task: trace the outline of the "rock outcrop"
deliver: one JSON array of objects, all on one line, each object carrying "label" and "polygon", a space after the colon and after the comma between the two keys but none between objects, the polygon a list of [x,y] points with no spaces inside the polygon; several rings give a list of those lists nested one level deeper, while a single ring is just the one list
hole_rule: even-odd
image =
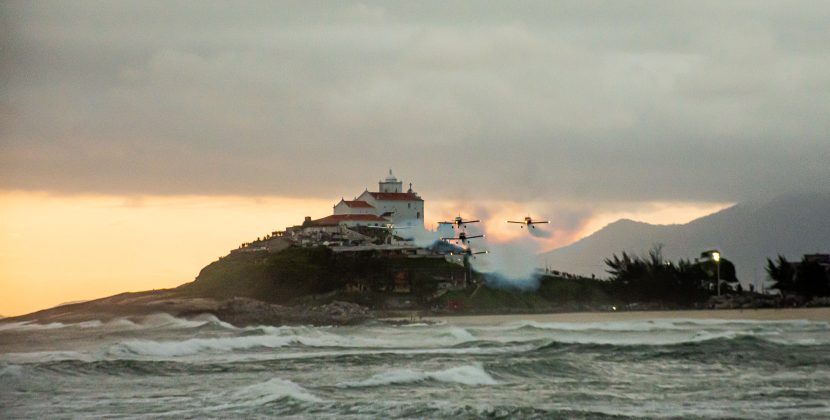
[{"label": "rock outcrop", "polygon": [[224,321],[238,326],[259,325],[265,324],[272,325],[296,325],[300,324],[313,325],[351,325],[361,323],[373,318],[373,314],[369,309],[353,303],[336,301],[325,305],[317,306],[286,306],[269,303],[247,298],[233,298],[221,302],[215,311],[210,312]]}]

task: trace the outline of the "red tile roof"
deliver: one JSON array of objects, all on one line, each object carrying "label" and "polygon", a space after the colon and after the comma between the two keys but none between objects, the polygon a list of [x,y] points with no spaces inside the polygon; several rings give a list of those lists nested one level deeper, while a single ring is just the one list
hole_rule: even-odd
[{"label": "red tile roof", "polygon": [[318,226],[335,226],[344,221],[354,221],[369,222],[388,223],[387,219],[371,214],[345,214],[343,215],[331,215],[320,219],[314,220],[311,223]]},{"label": "red tile roof", "polygon": [[372,205],[364,201],[359,200],[349,201],[344,200],[343,202],[349,207],[354,208],[374,208]]},{"label": "red tile roof", "polygon": [[396,193],[374,192],[369,192],[376,200],[389,201],[424,201],[415,193]]}]

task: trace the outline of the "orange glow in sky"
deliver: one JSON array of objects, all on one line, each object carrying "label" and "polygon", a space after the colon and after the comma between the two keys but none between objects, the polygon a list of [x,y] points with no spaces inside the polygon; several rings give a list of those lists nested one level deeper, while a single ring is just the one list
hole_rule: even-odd
[{"label": "orange glow in sky", "polygon": [[0,315],[9,316],[22,314],[67,302],[97,298],[123,292],[173,287],[193,280],[201,268],[242,243],[301,222],[306,215],[316,218],[331,214],[331,200],[298,199],[273,197],[183,196],[120,197],[116,196],[59,196],[40,193],[6,192],[0,195]]},{"label": "orange glow in sky", "polygon": [[653,202],[631,207],[627,209],[610,210],[600,213],[589,221],[583,228],[575,240],[586,236],[599,230],[609,224],[621,219],[627,219],[659,225],[684,224],[701,217],[711,214],[729,207],[735,204],[730,202],[716,203],[661,202]]},{"label": "orange glow in sky", "polygon": [[[242,243],[301,222],[304,216],[318,218],[331,214],[334,199],[306,199],[279,197],[55,195],[44,193],[9,191],[0,194],[0,315],[10,316],[22,314],[68,302],[98,298],[122,292],[174,287],[193,280],[201,268]],[[727,204],[652,203],[631,205],[629,211],[598,211],[572,229],[550,229],[550,237],[537,238],[540,252],[568,244],[622,217],[653,223],[682,223],[724,208]],[[529,213],[535,218],[549,218],[542,204],[506,202],[485,202],[467,206],[449,202],[434,201],[426,203],[427,228],[434,229],[438,220],[458,215],[482,218],[488,241],[507,242],[527,234],[516,225],[509,225],[504,221],[511,219],[519,220]]]}]

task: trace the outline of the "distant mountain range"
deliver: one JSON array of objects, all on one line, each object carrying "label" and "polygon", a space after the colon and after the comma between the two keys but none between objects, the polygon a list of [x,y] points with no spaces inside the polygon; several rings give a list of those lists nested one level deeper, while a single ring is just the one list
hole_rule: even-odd
[{"label": "distant mountain range", "polygon": [[663,255],[674,261],[681,258],[692,260],[705,250],[719,249],[724,257],[735,263],[738,277],[745,286],[751,283],[760,286],[762,280],[767,278],[764,268],[767,258],[774,258],[780,253],[792,260],[800,260],[803,254],[830,252],[830,192],[811,194],[791,194],[780,196],[770,201],[742,203],[682,225],[655,225],[623,219],[610,224],[595,233],[572,244],[540,255],[541,261],[553,269],[578,274],[606,277],[604,259],[623,251],[643,255],[655,244],[663,244]]}]

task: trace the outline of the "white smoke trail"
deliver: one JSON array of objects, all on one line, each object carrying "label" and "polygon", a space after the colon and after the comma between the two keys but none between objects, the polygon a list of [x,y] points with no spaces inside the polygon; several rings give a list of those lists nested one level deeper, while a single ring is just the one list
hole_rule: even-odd
[{"label": "white smoke trail", "polygon": [[412,226],[405,229],[396,229],[394,234],[400,237],[411,241],[418,247],[426,248],[431,246],[442,237],[452,236],[453,235],[451,227],[441,224],[437,230],[429,230],[425,228],[420,220],[406,221],[397,224],[402,227],[407,226]]},{"label": "white smoke trail", "polygon": [[549,231],[540,227],[541,226],[538,226],[534,227],[529,227],[528,229],[528,233],[532,236],[538,238],[548,238],[552,237],[552,233]]},{"label": "white smoke trail", "polygon": [[489,285],[497,287],[527,289],[533,290],[538,287],[537,255],[539,247],[529,236],[507,242],[493,243],[487,243],[486,246],[490,252],[470,261],[474,269],[480,272],[488,274],[487,281]]},{"label": "white smoke trail", "polygon": [[[534,289],[538,287],[538,266],[537,255],[541,250],[540,242],[534,238],[546,238],[551,236],[550,232],[537,227],[508,240],[493,241],[486,238],[480,238],[472,239],[468,245],[473,251],[488,251],[488,254],[480,254],[470,259],[471,264],[475,270],[487,274],[488,284],[497,287],[529,289]],[[409,239],[418,247],[431,247],[443,237],[457,237],[459,230],[450,225],[438,225],[436,230],[430,230],[423,227],[419,221],[412,221],[411,228],[396,231],[396,235]],[[461,230],[472,236],[486,233],[488,226],[494,222],[492,218],[481,218],[481,223],[469,224]],[[399,226],[406,226],[407,222],[402,222]]]}]

